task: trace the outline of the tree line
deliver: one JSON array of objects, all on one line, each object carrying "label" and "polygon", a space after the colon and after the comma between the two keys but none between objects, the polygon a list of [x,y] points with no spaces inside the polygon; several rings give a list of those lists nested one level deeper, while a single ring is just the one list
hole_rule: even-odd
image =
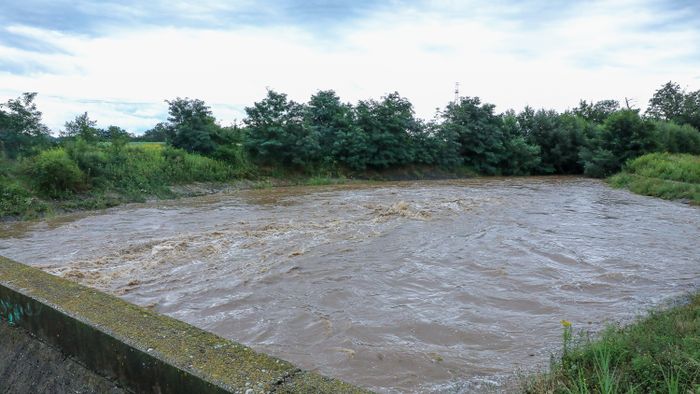
[{"label": "tree line", "polygon": [[281,167],[303,172],[326,170],[336,173],[351,174],[417,165],[449,169],[466,168],[483,175],[573,174],[603,177],[616,172],[630,159],[655,151],[700,154],[700,90],[687,92],[676,83],[668,82],[654,93],[645,112],[627,107],[614,100],[594,102],[581,101],[577,107],[561,112],[527,107],[519,112],[510,110],[497,114],[494,105],[475,97],[461,97],[438,111],[433,119],[426,121],[416,117],[411,102],[395,92],[378,99],[361,100],[355,104],[344,103],[333,90],[318,91],[305,104],[290,100],[286,94],[270,90],[264,98],[245,109],[246,116],[241,125],[223,126],[217,122],[209,106],[197,99],[179,98],[167,101],[169,118],[138,137],[115,125],[100,130],[86,112],[66,123],[59,137],[52,137],[35,104],[36,93],[28,93],[0,105],[0,150],[5,159],[13,160],[34,155],[53,146],[80,143],[83,147],[107,142],[118,147],[130,141],[157,141],[237,166],[253,164],[260,168]]}]

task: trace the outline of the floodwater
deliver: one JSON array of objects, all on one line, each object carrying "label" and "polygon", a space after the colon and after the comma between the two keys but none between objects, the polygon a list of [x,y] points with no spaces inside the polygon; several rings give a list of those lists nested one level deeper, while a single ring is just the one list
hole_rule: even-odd
[{"label": "floodwater", "polygon": [[468,392],[496,386],[519,368],[546,366],[550,353],[559,349],[562,318],[571,321],[575,328],[596,329],[605,321],[626,321],[650,307],[700,287],[700,208],[612,189],[597,180],[563,177],[535,177],[409,182],[318,187],[300,187],[248,190],[181,200],[131,205],[96,213],[65,216],[42,222],[9,224],[0,233],[0,254],[106,291],[310,369],[382,392]]}]

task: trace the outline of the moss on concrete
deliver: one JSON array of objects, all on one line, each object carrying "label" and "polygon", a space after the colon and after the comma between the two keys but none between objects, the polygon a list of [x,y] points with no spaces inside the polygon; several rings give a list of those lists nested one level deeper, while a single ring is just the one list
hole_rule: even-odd
[{"label": "moss on concrete", "polygon": [[275,393],[304,393],[343,394],[366,393],[369,391],[359,389],[349,384],[313,373],[305,371],[301,371],[291,379],[286,380],[275,389]]},{"label": "moss on concrete", "polygon": [[[63,332],[85,338],[86,344],[62,343],[85,360],[87,365],[93,363],[102,369],[115,367],[108,363],[122,363],[115,368],[120,379],[130,379],[127,375],[142,376],[141,370],[151,370],[180,385],[191,375],[212,384],[211,392],[265,392],[281,391],[286,392],[368,392],[339,381],[300,370],[291,363],[257,352],[245,346],[196,328],[188,324],[126,302],[115,297],[10,260],[0,256],[0,300],[8,304],[3,308],[0,304],[0,315],[5,313],[4,318],[47,337],[57,339]],[[114,338],[117,342],[94,335],[95,330]],[[115,352],[116,360],[105,359],[104,352],[109,357],[109,352]],[[116,349],[122,347],[119,342],[128,345],[127,351]],[[29,297],[40,303],[34,304],[21,296]],[[163,368],[160,363],[168,364],[176,369]],[[68,316],[68,321],[55,313]],[[42,311],[42,304],[49,307]]]}]

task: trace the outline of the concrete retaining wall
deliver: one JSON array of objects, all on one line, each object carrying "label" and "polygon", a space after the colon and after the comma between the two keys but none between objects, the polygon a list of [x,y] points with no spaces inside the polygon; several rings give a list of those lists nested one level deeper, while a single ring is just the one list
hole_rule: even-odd
[{"label": "concrete retaining wall", "polygon": [[129,394],[127,390],[121,387],[114,381],[98,375],[55,348],[43,342],[23,328],[0,323],[0,394],[70,393],[75,394]]},{"label": "concrete retaining wall", "polygon": [[299,369],[290,363],[255,351],[247,347],[204,331],[182,322],[134,305],[96,290],[53,276],[34,268],[0,257],[0,319],[0,323],[22,327],[42,341],[66,354],[99,375],[115,380],[124,388],[141,393],[258,393],[262,392],[305,393],[363,393],[368,392],[343,382]]}]

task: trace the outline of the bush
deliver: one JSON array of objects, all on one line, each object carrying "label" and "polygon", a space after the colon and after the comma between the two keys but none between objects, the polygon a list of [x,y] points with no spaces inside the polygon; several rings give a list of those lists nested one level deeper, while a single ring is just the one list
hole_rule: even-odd
[{"label": "bush", "polygon": [[76,163],[72,160],[64,149],[59,148],[44,151],[28,161],[25,171],[39,192],[50,197],[57,198],[67,195],[86,190],[85,176]]},{"label": "bush", "polygon": [[613,153],[608,150],[600,148],[591,151],[589,148],[582,148],[580,155],[581,161],[584,165],[584,175],[592,177],[601,178],[609,176],[616,172],[620,167],[620,161]]},{"label": "bush", "polygon": [[505,141],[505,158],[501,166],[505,175],[529,175],[536,169],[540,162],[540,147],[535,145],[530,144],[522,137],[519,136]]},{"label": "bush", "polygon": [[518,115],[517,120],[523,136],[525,136],[529,145],[538,146],[540,150],[539,154],[540,160],[534,171],[540,174],[580,174],[583,169],[579,157],[579,150],[588,144],[588,136],[594,132],[595,126],[584,119],[568,114],[559,114],[555,111],[540,110],[536,112],[529,108]]},{"label": "bush", "polygon": [[611,115],[605,122],[599,136],[600,148],[608,150],[622,163],[648,153],[655,152],[658,148],[658,144],[655,138],[654,124],[640,117],[637,111],[631,110],[622,110]]},{"label": "bush", "polygon": [[681,126],[672,122],[659,121],[654,123],[656,138],[658,142],[660,150],[672,153],[681,153],[700,154],[700,131],[689,125],[685,125]]},{"label": "bush", "polygon": [[104,175],[104,169],[107,162],[107,155],[101,148],[95,145],[91,145],[87,143],[82,139],[78,139],[76,142],[68,144],[66,147],[66,151],[70,157],[86,175],[88,179],[98,177]]},{"label": "bush", "polygon": [[245,150],[241,144],[230,144],[226,145],[219,145],[212,155],[214,159],[224,162],[235,168],[238,175],[248,174],[252,172],[252,166],[248,158]]},{"label": "bush", "polygon": [[163,167],[165,164],[165,159],[163,158],[161,146],[150,146],[149,145],[136,147],[128,146],[118,150],[112,149],[108,150],[107,163],[104,169],[104,178],[108,186],[129,194],[136,195],[148,192],[157,194],[164,186],[166,182],[163,175]]},{"label": "bush", "polygon": [[686,200],[693,204],[700,204],[700,157],[686,154],[655,153],[642,156],[627,163],[624,171],[610,178],[609,183],[615,187],[625,187],[638,194],[646,195],[675,200],[680,199]]},{"label": "bush", "polygon": [[166,178],[168,182],[179,183],[201,181],[224,181],[228,179],[232,176],[231,168],[223,162],[195,154],[190,154],[181,149],[167,148],[162,151],[166,162],[163,169]]},{"label": "bush", "polygon": [[656,178],[679,182],[692,183],[700,184],[700,157],[686,154],[653,153],[638,158],[629,162],[625,168],[626,172],[632,173],[640,176]]},{"label": "bush", "polygon": [[43,202],[32,196],[32,193],[24,188],[19,184],[7,181],[0,181],[0,217],[7,216],[19,216],[32,217],[36,216],[40,213],[48,210],[48,206]]}]

